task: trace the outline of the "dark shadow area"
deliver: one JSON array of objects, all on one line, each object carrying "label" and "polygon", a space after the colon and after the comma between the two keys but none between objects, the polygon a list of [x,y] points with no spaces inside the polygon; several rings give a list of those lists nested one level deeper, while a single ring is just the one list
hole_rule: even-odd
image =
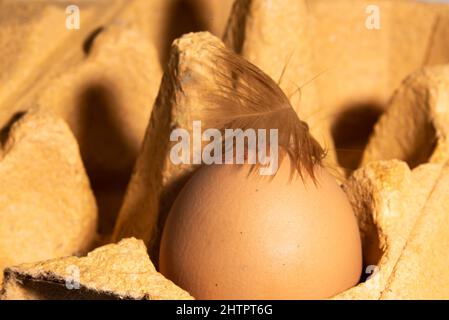
[{"label": "dark shadow area", "polygon": [[362,155],[375,124],[381,115],[384,109],[379,103],[369,102],[368,103],[353,105],[346,108],[336,119],[331,129],[331,133],[333,138],[337,155],[337,159],[340,166],[348,170],[355,170],[360,163]]},{"label": "dark shadow area", "polygon": [[98,27],[98,28],[93,31],[92,31],[90,35],[88,35],[83,44],[83,52],[87,55],[90,53],[92,46],[95,40],[100,33],[104,31],[104,27]]},{"label": "dark shadow area", "polygon": [[137,155],[138,150],[133,145],[126,133],[127,128],[120,116],[120,108],[117,104],[113,90],[102,84],[91,84],[81,93],[76,111],[76,118],[71,125],[77,137],[82,158],[96,198],[99,211],[99,234],[108,234],[112,232]]},{"label": "dark shadow area", "polygon": [[200,168],[199,166],[190,172],[188,172],[174,181],[170,184],[166,186],[160,198],[159,209],[159,215],[157,228],[156,241],[157,245],[153,252],[149,252],[151,259],[154,263],[155,266],[158,270],[160,244],[162,236],[163,229],[167,218],[173,204],[179,194],[185,185],[189,180],[196,172]]},{"label": "dark shadow area", "polygon": [[[384,253],[380,244],[381,243],[380,238],[379,229],[374,220],[374,216],[372,210],[372,199],[369,197],[363,197],[357,200],[357,208],[354,207],[354,211],[358,212],[357,217],[362,246],[362,272],[358,283],[362,283],[364,282],[377,271],[377,267]],[[347,192],[345,188],[342,189]]]},{"label": "dark shadow area", "polygon": [[200,6],[198,3],[192,0],[174,0],[170,2],[166,23],[162,28],[162,32],[164,41],[160,58],[161,64],[165,66],[169,58],[170,51],[173,40],[187,33],[192,32],[205,31],[209,29],[209,26]]},{"label": "dark shadow area", "polygon": [[10,119],[4,126],[1,130],[0,128],[0,146],[4,145],[5,144],[7,140],[11,129],[13,125],[23,117],[26,113],[25,111],[21,112],[18,112],[13,115]]},{"label": "dark shadow area", "polygon": [[250,12],[249,8],[251,4],[251,0],[244,1],[238,1],[234,2],[231,12],[231,18],[235,24],[235,27],[231,28],[226,28],[224,38],[226,41],[226,45],[236,53],[241,55],[243,46],[244,40],[247,21],[247,12]]},{"label": "dark shadow area", "polygon": [[399,160],[406,161],[411,170],[420,165],[428,162],[434,151],[436,147],[437,141],[437,135],[436,130],[430,119],[428,117],[416,118],[420,119],[419,123],[416,128],[414,133],[412,133],[414,137],[413,142],[409,148],[407,148],[405,157]]},{"label": "dark shadow area", "polygon": [[363,262],[363,267],[360,282],[364,282],[375,272],[375,268],[379,263],[383,255],[383,252],[380,246],[379,236],[377,227],[374,223],[374,221],[370,221],[371,223],[364,231],[362,238]]},{"label": "dark shadow area", "polygon": [[111,293],[105,292],[99,292],[80,286],[79,289],[67,289],[64,283],[54,281],[40,280],[33,279],[29,277],[21,277],[18,279],[20,282],[20,288],[28,293],[41,300],[127,300],[131,298],[121,298]]}]

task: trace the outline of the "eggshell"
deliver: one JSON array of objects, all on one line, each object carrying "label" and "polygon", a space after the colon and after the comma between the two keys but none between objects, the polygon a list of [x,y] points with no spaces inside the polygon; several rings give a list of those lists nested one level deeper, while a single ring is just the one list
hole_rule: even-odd
[{"label": "eggshell", "polygon": [[345,194],[326,170],[321,168],[316,169],[317,185],[307,176],[304,181],[297,175],[290,181],[290,160],[284,160],[273,180],[255,173],[249,174],[249,166],[223,165],[208,166],[199,169],[186,185],[173,205],[163,232],[160,254],[160,270],[166,276],[198,299],[309,299],[329,297],[355,285],[359,279],[362,265],[361,244],[359,232],[354,214]]}]

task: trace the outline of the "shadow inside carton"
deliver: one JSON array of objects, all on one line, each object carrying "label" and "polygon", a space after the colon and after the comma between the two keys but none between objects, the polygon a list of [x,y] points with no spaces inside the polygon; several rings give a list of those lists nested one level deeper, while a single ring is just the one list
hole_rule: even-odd
[{"label": "shadow inside carton", "polygon": [[381,115],[384,109],[381,104],[373,102],[368,102],[348,106],[344,108],[345,111],[338,115],[331,129],[331,132],[337,154],[337,160],[340,166],[350,171],[354,170],[359,166],[363,152],[368,142],[370,136],[377,121]]},{"label": "shadow inside carton", "polygon": [[166,220],[173,204],[179,194],[185,185],[189,180],[196,172],[200,167],[198,166],[193,170],[184,174],[180,177],[164,188],[164,191],[160,198],[159,211],[159,215],[157,228],[156,241],[157,244],[152,252],[149,252],[150,257],[156,268],[158,269],[159,257],[159,252],[162,233]]},{"label": "shadow inside carton", "polygon": [[26,295],[26,297],[32,297],[33,300],[37,299],[38,300],[120,300],[120,298],[113,294],[105,292],[99,292],[92,290],[90,290],[82,286],[78,288],[68,289],[64,283],[54,281],[50,281],[42,279],[33,279],[28,277],[18,276],[17,283],[18,287],[13,288],[15,294],[18,295],[17,299],[22,299],[21,295]]},{"label": "shadow inside carton", "polygon": [[[405,161],[411,169],[428,162],[436,147],[437,139],[437,132],[431,120],[427,114],[422,112],[415,114],[415,128],[409,132],[401,132],[411,138],[411,142],[403,146],[404,152],[403,156],[398,156],[399,159]],[[408,141],[407,137],[401,137],[399,133],[396,138],[400,139],[404,138],[404,141]]]},{"label": "shadow inside carton", "polygon": [[205,14],[201,8],[200,4],[192,0],[175,0],[170,2],[167,18],[165,25],[162,29],[163,37],[160,38],[164,41],[161,47],[163,48],[160,57],[161,64],[165,66],[168,60],[172,43],[175,39],[187,33],[192,32],[205,31],[210,29]]},{"label": "shadow inside carton", "polygon": [[94,193],[96,198],[99,211],[99,234],[111,234],[137,155],[139,146],[134,146],[132,139],[127,131],[128,126],[118,113],[120,109],[114,95],[113,89],[106,85],[97,83],[86,87],[82,92],[74,115],[69,121],[78,141],[82,158]]},{"label": "shadow inside carton", "polygon": [[83,43],[83,51],[86,56],[90,53],[92,46],[97,36],[104,31],[104,27],[102,25],[91,32],[86,38]]},{"label": "shadow inside carton", "polygon": [[371,220],[372,225],[371,223],[366,230],[365,229],[362,238],[363,265],[361,277],[359,282],[365,282],[375,272],[378,265],[383,254],[383,251],[380,247],[379,234],[377,228]]},{"label": "shadow inside carton", "polygon": [[0,147],[4,145],[7,141],[10,131],[13,125],[18,121],[24,116],[26,112],[18,112],[14,114],[10,119],[4,126],[4,127],[0,129]]},{"label": "shadow inside carton", "polygon": [[235,16],[235,22],[237,25],[233,28],[225,30],[224,38],[228,47],[233,49],[237,54],[241,54],[242,52],[244,42],[246,26],[247,22],[247,17],[246,13],[250,11],[251,1],[235,1],[231,11],[231,14]]},{"label": "shadow inside carton", "polygon": [[362,212],[358,217],[358,223],[362,246],[362,273],[359,282],[360,283],[364,282],[377,271],[377,267],[384,253],[380,239],[379,229],[374,220],[374,216],[372,211],[371,198],[368,197],[364,200],[358,202],[358,206],[360,206],[357,211]]}]

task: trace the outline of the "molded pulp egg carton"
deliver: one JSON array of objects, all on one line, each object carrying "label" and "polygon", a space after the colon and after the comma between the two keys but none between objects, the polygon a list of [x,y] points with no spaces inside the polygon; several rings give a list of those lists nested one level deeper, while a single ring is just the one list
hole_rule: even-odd
[{"label": "molded pulp egg carton", "polygon": [[[361,0],[237,0],[231,10],[232,1],[116,0],[106,4],[80,1],[81,29],[69,32],[64,26],[65,6],[54,3],[27,3],[4,0],[0,5],[0,68],[1,72],[0,103],[0,180],[0,269],[4,269],[2,299],[193,299],[190,295],[157,272],[151,261],[156,261],[159,236],[167,211],[183,184],[195,170],[194,166],[175,166],[168,159],[169,133],[175,127],[191,128],[192,118],[206,107],[197,93],[214,84],[191,81],[193,61],[210,61],[209,45],[228,46],[255,64],[280,83],[300,117],[307,121],[313,134],[329,150],[327,164],[346,176],[341,182],[357,215],[362,237],[364,257],[364,277],[358,285],[338,295],[333,299],[449,298],[448,248],[449,196],[449,138],[449,6],[408,1],[376,0],[380,21],[378,28],[369,28],[365,22],[372,12],[372,2]],[[183,33],[201,30],[210,32]]]}]

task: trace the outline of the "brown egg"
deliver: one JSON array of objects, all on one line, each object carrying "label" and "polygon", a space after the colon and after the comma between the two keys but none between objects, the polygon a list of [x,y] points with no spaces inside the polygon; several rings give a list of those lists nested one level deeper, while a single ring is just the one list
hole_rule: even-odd
[{"label": "brown egg", "polygon": [[274,179],[258,176],[256,172],[249,175],[249,166],[223,165],[205,166],[198,171],[185,186],[172,207],[163,232],[160,254],[160,272],[199,299],[313,299],[330,297],[357,284],[361,273],[362,264],[361,243],[357,222],[347,198],[332,176],[324,169],[316,167],[317,187],[309,176],[304,181],[297,175],[290,181],[290,161],[285,158]]}]

